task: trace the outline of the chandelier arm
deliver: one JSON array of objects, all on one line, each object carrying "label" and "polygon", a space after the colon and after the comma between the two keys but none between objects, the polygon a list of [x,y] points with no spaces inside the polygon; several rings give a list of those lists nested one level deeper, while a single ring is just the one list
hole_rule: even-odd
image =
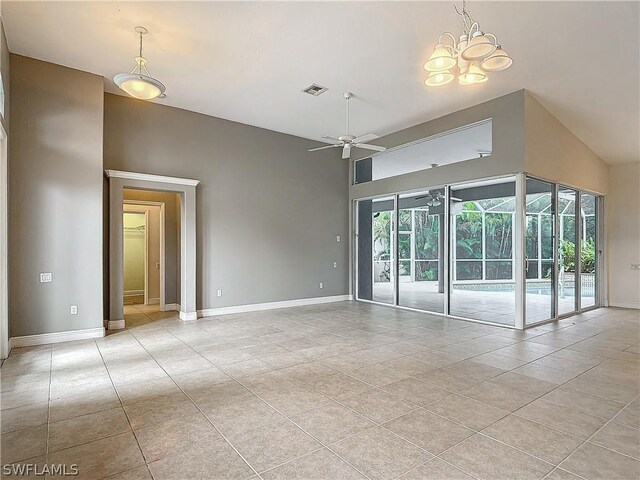
[{"label": "chandelier arm", "polygon": [[485,36],[488,37],[492,37],[494,41],[494,45],[496,46],[498,45],[497,38],[496,36],[490,33],[485,33]]},{"label": "chandelier arm", "polygon": [[[473,22],[469,28],[468,33],[469,37],[471,37],[472,32],[474,31],[474,27],[475,27],[475,31],[479,31],[480,30],[478,22]],[[471,38],[469,38],[470,41]]]},{"label": "chandelier arm", "polygon": [[[448,32],[444,32],[439,38],[438,43],[443,44],[442,39],[444,38],[443,37],[447,36],[451,38],[454,50],[457,49],[457,43],[455,37],[452,33]],[[449,45],[444,45],[447,46]]]}]

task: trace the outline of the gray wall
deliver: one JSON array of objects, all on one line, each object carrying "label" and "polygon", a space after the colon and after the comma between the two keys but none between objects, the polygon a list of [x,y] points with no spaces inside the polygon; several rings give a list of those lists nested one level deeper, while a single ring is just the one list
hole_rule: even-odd
[{"label": "gray wall", "polygon": [[[521,90],[495,99],[391,134],[378,139],[374,143],[391,148],[399,146],[487,119],[492,118],[492,156],[442,166],[435,168],[378,180],[351,186],[350,195],[352,199],[412,190],[508,174],[516,173],[524,170],[525,122],[524,104],[525,91]],[[365,158],[369,155],[360,151],[357,158]]]},{"label": "gray wall", "polygon": [[[105,94],[104,168],[197,179],[201,182],[197,189],[197,309],[345,294],[348,292],[348,166],[335,152],[307,152],[316,142],[178,109],[109,94]],[[342,243],[336,243],[336,235],[342,236]],[[224,291],[221,297],[215,296],[218,289]],[[324,282],[324,289],[319,289],[319,282]]]},{"label": "gray wall", "polygon": [[[102,293],[102,183],[103,81],[101,77],[76,70],[11,54],[11,141],[9,145],[9,263],[11,336],[16,336],[103,327]],[[53,283],[39,283],[39,272],[53,272]],[[78,305],[79,315],[70,315],[70,305]]]},{"label": "gray wall", "polygon": [[162,192],[128,189],[124,189],[123,195],[125,200],[131,200],[161,202],[165,204],[165,256],[164,260],[165,266],[165,303],[180,303],[179,297],[180,293],[180,247],[179,243],[180,215],[178,200],[178,194],[169,192]]}]

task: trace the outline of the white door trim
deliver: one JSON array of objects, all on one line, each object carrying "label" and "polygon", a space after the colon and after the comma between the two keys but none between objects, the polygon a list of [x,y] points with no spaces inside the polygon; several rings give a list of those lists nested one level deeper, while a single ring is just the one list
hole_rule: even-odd
[{"label": "white door trim", "polygon": [[159,183],[168,183],[177,185],[196,186],[200,183],[199,180],[165,176],[123,171],[113,170],[106,170],[105,172],[108,178],[119,178],[129,180],[147,181]]},{"label": "white door trim", "polygon": [[8,292],[8,210],[7,206],[8,202],[8,167],[7,144],[7,136],[3,126],[0,122],[0,360],[7,358],[10,352],[9,335]]}]

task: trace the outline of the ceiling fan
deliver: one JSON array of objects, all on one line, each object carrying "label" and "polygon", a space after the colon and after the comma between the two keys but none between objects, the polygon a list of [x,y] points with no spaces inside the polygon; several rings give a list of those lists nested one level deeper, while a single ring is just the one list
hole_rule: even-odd
[{"label": "ceiling fan", "polygon": [[317,151],[325,149],[342,147],[342,159],[350,159],[351,148],[361,148],[381,152],[386,150],[386,147],[378,146],[365,143],[379,137],[375,134],[368,134],[356,137],[356,136],[349,134],[349,100],[354,96],[349,91],[343,94],[346,101],[346,134],[339,137],[323,136],[324,139],[334,142],[333,144],[315,148],[309,149],[309,152]]},{"label": "ceiling fan", "polygon": [[[444,198],[444,194],[438,190],[434,192],[429,192],[425,195],[415,197],[415,200],[423,199],[428,198],[427,202],[425,202],[427,206],[432,207],[437,207],[441,205]],[[462,199],[455,197],[451,196],[450,199],[455,202],[461,202]]]}]

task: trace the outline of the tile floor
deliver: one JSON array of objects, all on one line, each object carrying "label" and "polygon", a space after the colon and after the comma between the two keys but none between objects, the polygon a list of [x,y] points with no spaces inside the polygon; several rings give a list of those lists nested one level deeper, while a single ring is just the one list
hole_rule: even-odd
[{"label": "tile floor", "polygon": [[207,318],[183,324],[174,315],[139,306],[127,307],[128,329],[94,340],[14,350],[1,369],[2,464],[77,464],[81,479],[401,479],[636,479],[640,477],[639,316],[636,310],[602,309],[522,332],[354,302]]}]

